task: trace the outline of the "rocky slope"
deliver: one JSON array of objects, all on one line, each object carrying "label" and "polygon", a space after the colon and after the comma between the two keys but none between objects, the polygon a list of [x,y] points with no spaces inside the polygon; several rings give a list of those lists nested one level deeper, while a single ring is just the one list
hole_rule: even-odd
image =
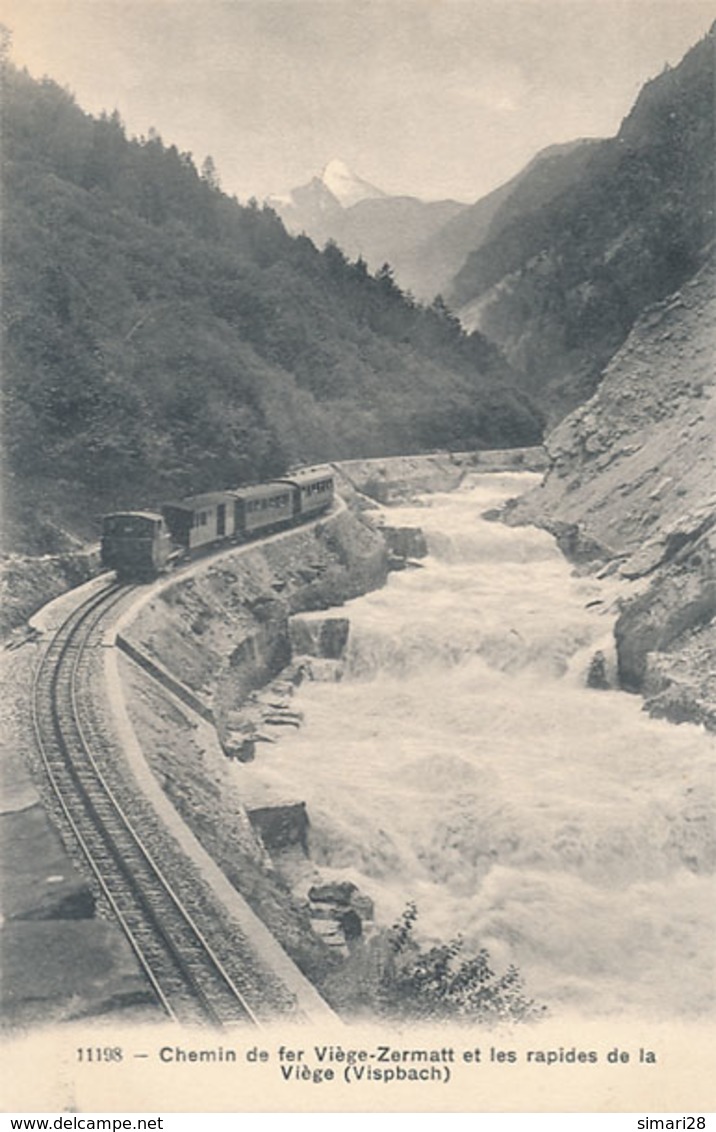
[{"label": "rocky slope", "polygon": [[716,341],[716,289],[712,256],[699,273],[668,299],[650,308],[637,323],[624,345],[608,365],[597,393],[553,430],[548,440],[550,469],[543,485],[513,505],[509,522],[536,522],[555,532],[567,552],[581,561],[607,562],[625,579],[640,580],[640,596],[625,600],[616,628],[620,679],[624,688],[645,694],[650,712],[678,721],[690,718],[716,730],[716,515],[714,345]]}]

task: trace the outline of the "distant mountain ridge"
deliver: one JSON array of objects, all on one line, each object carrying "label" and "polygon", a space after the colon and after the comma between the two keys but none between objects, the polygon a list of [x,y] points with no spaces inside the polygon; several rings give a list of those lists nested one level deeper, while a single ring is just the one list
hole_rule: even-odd
[{"label": "distant mountain ridge", "polygon": [[285,195],[269,196],[266,201],[267,205],[277,210],[295,208],[299,210],[306,207],[314,198],[329,207],[337,205],[343,208],[349,208],[363,200],[385,197],[386,193],[357,175],[341,159],[335,158],[328,162],[318,177],[312,178],[310,182],[291,190]]},{"label": "distant mountain ridge", "polygon": [[270,196],[265,203],[277,212],[289,232],[295,235],[307,234],[319,248],[329,241],[335,242],[352,259],[362,258],[370,270],[376,271],[386,263],[390,265],[400,286],[414,291],[421,298],[432,298],[436,292],[417,284],[413,289],[414,276],[407,269],[413,258],[415,250],[443,226],[464,210],[467,205],[451,200],[427,202],[414,197],[390,195],[358,176],[342,160],[334,159],[327,164],[320,176],[282,196]]},{"label": "distant mountain ridge", "polygon": [[363,258],[372,271],[388,262],[399,285],[424,303],[449,290],[469,254],[491,239],[517,215],[549,202],[576,178],[593,151],[603,143],[598,139],[581,139],[548,147],[537,154],[517,175],[471,205],[452,200],[424,201],[409,195],[392,196],[362,179],[338,158],[328,163],[321,175],[281,196],[269,197],[266,203],[278,213],[290,233],[307,235],[320,247],[332,240],[351,258]]}]

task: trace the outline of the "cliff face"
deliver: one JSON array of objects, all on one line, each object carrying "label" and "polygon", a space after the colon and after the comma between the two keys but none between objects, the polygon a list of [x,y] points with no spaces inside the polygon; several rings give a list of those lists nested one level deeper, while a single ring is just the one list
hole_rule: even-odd
[{"label": "cliff face", "polygon": [[642,579],[643,593],[625,603],[615,631],[623,687],[645,693],[650,710],[677,720],[690,718],[716,729],[716,677],[708,676],[716,668],[716,631],[711,623],[716,611],[716,517],[714,349],[716,338],[716,291],[713,259],[687,284],[668,299],[646,311],[607,368],[597,394],[552,431],[547,444],[551,465],[544,484],[517,503],[509,517],[510,522],[537,522],[554,531],[572,556],[611,561],[625,579]]}]

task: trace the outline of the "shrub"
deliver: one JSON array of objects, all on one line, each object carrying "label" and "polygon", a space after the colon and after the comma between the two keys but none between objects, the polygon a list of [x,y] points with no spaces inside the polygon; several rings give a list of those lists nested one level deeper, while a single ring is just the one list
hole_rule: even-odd
[{"label": "shrub", "polygon": [[503,975],[493,972],[487,950],[482,947],[475,956],[464,956],[464,942],[459,936],[449,942],[425,948],[420,946],[413,935],[418,913],[416,905],[410,902],[400,919],[388,933],[387,960],[383,968],[378,988],[378,1005],[381,1013],[394,1017],[430,1021],[443,1020],[498,1021],[502,1020],[521,1021],[532,1020],[545,1011],[526,996],[521,974],[511,965]]}]

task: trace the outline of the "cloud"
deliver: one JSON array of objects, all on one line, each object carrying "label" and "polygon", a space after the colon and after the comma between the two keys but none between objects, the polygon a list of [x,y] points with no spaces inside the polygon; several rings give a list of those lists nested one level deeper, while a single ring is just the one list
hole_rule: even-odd
[{"label": "cloud", "polygon": [[524,106],[529,86],[518,68],[507,68],[503,70],[491,70],[489,74],[480,73],[476,66],[477,73],[469,78],[465,77],[448,85],[448,93],[454,99],[460,102],[498,113],[514,112]]}]

